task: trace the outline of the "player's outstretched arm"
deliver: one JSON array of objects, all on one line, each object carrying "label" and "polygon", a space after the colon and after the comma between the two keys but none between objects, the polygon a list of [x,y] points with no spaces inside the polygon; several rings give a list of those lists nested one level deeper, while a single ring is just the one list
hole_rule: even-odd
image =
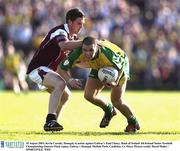
[{"label": "player's outstretched arm", "polygon": [[82,83],[80,79],[76,79],[72,78],[68,72],[69,71],[64,70],[59,67],[58,66],[57,73],[59,73],[59,74],[66,82],[67,83],[73,88],[76,88],[81,89],[82,87]]},{"label": "player's outstretched arm", "polygon": [[82,44],[82,40],[77,40],[75,41],[67,41],[59,42],[59,47],[60,45],[61,50],[71,50],[76,48],[81,47]]}]

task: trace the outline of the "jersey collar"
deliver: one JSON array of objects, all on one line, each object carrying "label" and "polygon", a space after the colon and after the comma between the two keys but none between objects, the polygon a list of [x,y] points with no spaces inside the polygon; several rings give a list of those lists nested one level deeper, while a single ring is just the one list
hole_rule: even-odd
[{"label": "jersey collar", "polygon": [[68,34],[69,34],[69,29],[67,24],[64,24],[64,27]]},{"label": "jersey collar", "polygon": [[74,36],[70,36],[70,32],[68,26],[68,24],[64,24],[64,28],[68,34],[70,39],[72,40],[73,39],[76,37],[78,36],[75,34],[72,35]]}]

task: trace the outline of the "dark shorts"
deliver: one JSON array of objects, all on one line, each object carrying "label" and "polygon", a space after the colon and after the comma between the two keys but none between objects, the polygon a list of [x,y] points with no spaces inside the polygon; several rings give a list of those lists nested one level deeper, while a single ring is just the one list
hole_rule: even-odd
[{"label": "dark shorts", "polygon": [[97,79],[99,79],[98,76],[98,70],[92,69],[91,70],[89,74],[89,77]]}]

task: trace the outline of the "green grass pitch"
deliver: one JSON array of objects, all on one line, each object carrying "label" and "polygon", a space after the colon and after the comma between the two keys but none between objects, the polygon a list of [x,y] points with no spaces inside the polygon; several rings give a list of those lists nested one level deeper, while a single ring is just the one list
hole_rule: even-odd
[{"label": "green grass pitch", "polygon": [[[99,128],[99,124],[103,116],[103,111],[99,108],[86,101],[83,97],[83,91],[73,91],[69,101],[66,105],[58,121],[64,126],[64,130],[60,132],[44,132],[43,129],[48,106],[48,100],[49,94],[45,92],[30,92],[26,94],[15,95],[13,92],[0,92],[0,140],[28,140],[32,141],[37,140],[49,141],[56,140],[60,141],[63,140],[91,141],[130,140],[180,140],[180,92],[174,92],[136,91],[127,91],[125,95],[127,102],[132,108],[140,123],[141,129],[137,134],[127,134],[123,132],[127,123],[125,118],[120,113],[113,118],[109,126],[104,129]],[[109,99],[109,91],[104,91],[102,95]]]}]

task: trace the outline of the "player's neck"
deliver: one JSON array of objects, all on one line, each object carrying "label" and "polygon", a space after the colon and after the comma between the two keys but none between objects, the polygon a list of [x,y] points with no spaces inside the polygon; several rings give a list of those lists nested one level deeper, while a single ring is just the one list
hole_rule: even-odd
[{"label": "player's neck", "polygon": [[70,25],[66,24],[66,31],[68,32],[70,40],[71,39],[73,39],[75,35],[78,35],[75,33],[74,32]]},{"label": "player's neck", "polygon": [[72,31],[74,30],[69,26],[71,25],[68,25],[68,30],[70,31],[68,31],[70,39],[71,38],[72,38],[76,35],[78,35]]}]

